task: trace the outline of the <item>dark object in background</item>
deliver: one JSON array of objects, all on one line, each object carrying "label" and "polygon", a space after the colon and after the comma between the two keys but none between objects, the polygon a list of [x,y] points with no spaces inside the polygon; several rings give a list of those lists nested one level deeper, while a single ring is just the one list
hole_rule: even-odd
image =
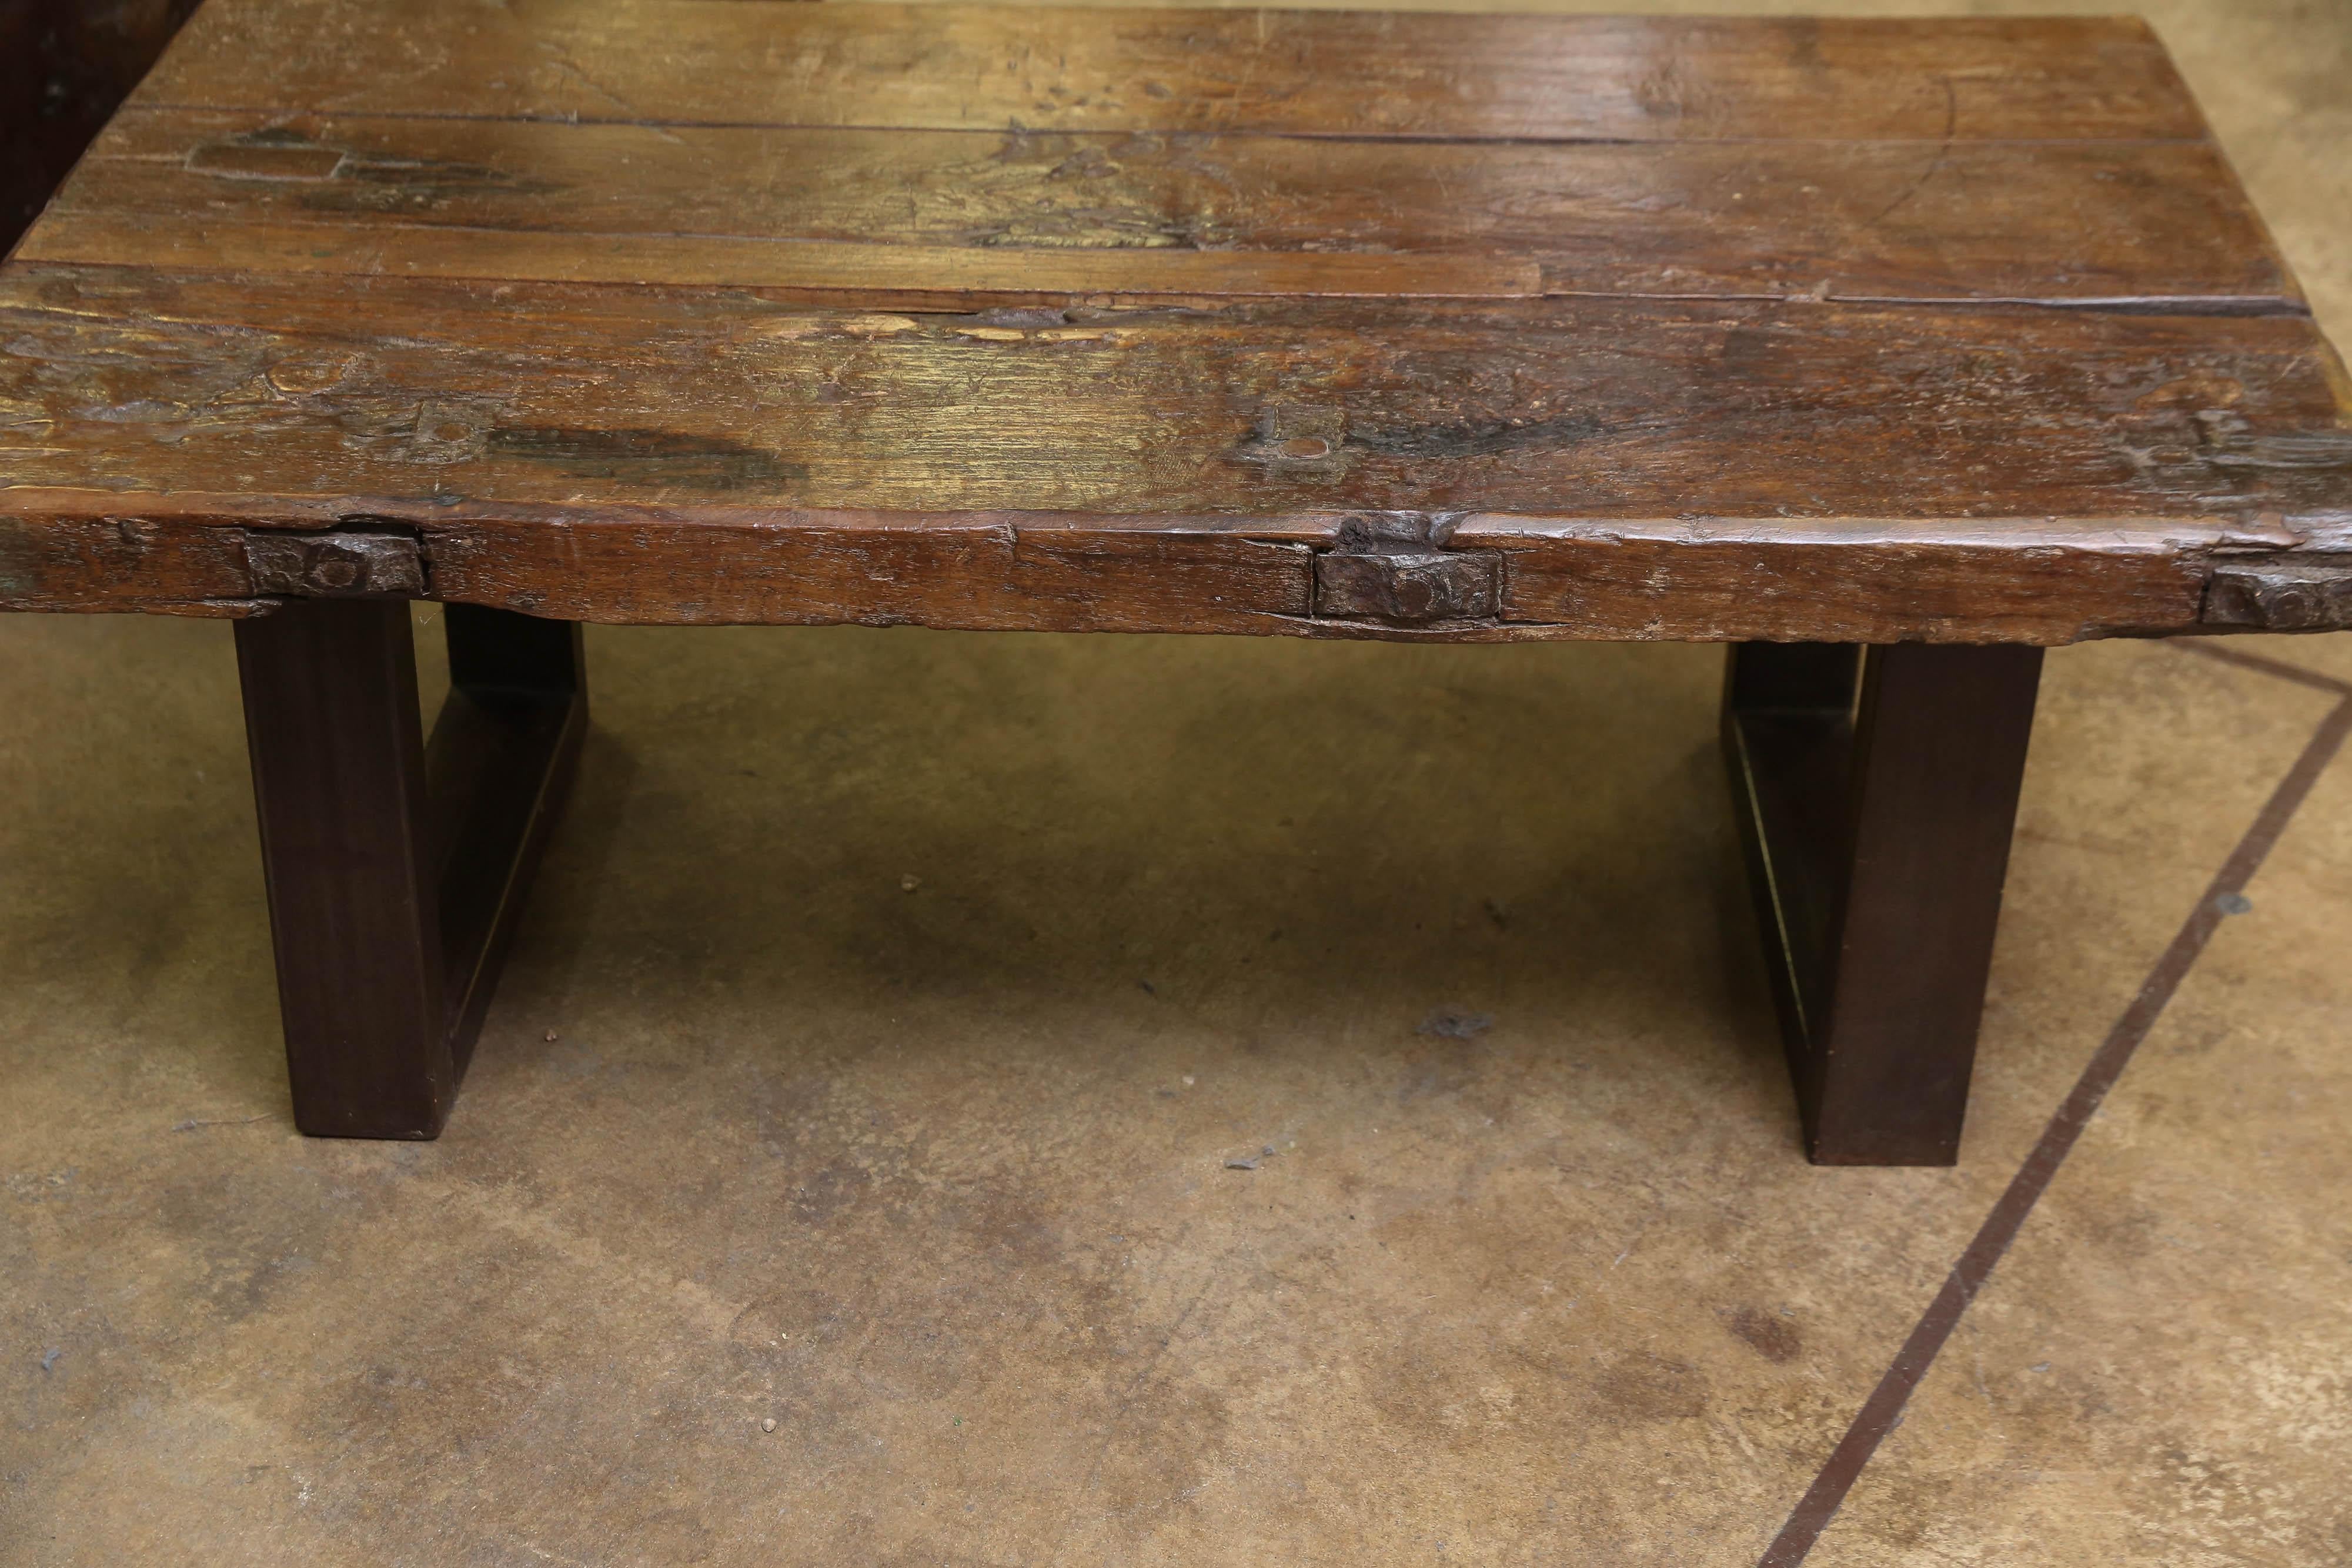
[{"label": "dark object in background", "polygon": [[13,246],[123,98],[143,78],[198,0],[0,0],[0,250]]}]

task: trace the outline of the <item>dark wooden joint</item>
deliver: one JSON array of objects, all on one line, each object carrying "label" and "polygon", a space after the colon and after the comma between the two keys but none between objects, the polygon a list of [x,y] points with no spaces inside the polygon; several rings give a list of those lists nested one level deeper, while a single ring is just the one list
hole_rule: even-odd
[{"label": "dark wooden joint", "polygon": [[426,590],[424,558],[418,540],[405,535],[350,532],[319,534],[247,534],[244,552],[255,593],[312,597],[421,597]]},{"label": "dark wooden joint", "polygon": [[1386,512],[1352,514],[1341,520],[1333,549],[1315,557],[1315,614],[1329,619],[1369,619],[1411,624],[1468,621],[1494,622],[1500,611],[1501,558],[1496,551],[1447,551],[1444,547],[1457,518],[1446,514]]},{"label": "dark wooden joint", "polygon": [[2038,647],[1911,644],[1881,647],[1746,643],[1730,652],[1722,730],[1744,847],[1810,1155],[1819,1165],[1949,1165],[1956,1160],[2042,659]]},{"label": "dark wooden joint", "polygon": [[499,611],[451,605],[446,615],[453,688],[427,741],[420,725],[408,603],[394,599],[299,599],[237,624],[236,634],[296,1121],[310,1135],[434,1138],[445,1124],[519,915],[522,897],[575,766],[587,719],[579,627]]},{"label": "dark wooden joint", "polygon": [[1372,618],[1406,623],[1447,620],[1492,620],[1498,611],[1496,559],[1490,554],[1420,553],[1391,555],[1322,554],[1316,557],[1316,613],[1329,618]]},{"label": "dark wooden joint", "polygon": [[2279,632],[2352,629],[2352,556],[2333,559],[2234,564],[2218,567],[2209,579],[2202,619],[2206,623]]}]

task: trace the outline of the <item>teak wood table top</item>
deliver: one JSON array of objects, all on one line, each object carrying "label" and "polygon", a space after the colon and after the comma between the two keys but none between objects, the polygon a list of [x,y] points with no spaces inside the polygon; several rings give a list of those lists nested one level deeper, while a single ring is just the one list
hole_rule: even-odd
[{"label": "teak wood table top", "polygon": [[2093,635],[2352,622],[2352,430],[2344,373],[2158,42],[2135,19],[1764,20],[549,0],[209,0],[0,273],[0,608],[260,615],[291,597],[382,592],[598,622],[873,623],[1495,639],[1551,637],[2061,643]]}]

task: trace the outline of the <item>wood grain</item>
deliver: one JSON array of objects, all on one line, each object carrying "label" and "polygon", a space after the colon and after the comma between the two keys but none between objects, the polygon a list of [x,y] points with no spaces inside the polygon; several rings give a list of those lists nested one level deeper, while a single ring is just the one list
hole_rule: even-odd
[{"label": "wood grain", "polygon": [[2352,434],[2342,371],[2155,39],[2135,20],[1796,21],[788,5],[715,0],[212,1],[0,274],[0,607],[266,608],[251,564],[312,559],[246,535],[340,531],[345,554],[407,562],[433,597],[575,620],[887,623],[1481,640],[1556,636],[2059,641],[2200,626],[2222,567],[2352,553]]},{"label": "wood grain", "polygon": [[97,262],[136,253],[156,267],[295,274],[720,287],[921,296],[974,306],[1002,300],[1115,295],[1149,299],[1226,296],[1286,298],[1530,298],[1542,293],[1541,269],[1534,263],[1466,255],[1408,256],[1138,249],[1084,251],[903,246],[666,235],[560,235],[376,225],[217,225],[199,218],[66,212],[50,214],[17,253],[26,261]]},{"label": "wood grain", "polygon": [[19,506],[16,497],[0,489],[0,610],[99,612],[144,611],[199,615],[240,616],[267,606],[257,605],[238,533],[234,528],[187,527],[184,518],[166,523],[131,516],[60,515],[41,505]]},{"label": "wood grain", "polygon": [[495,6],[449,0],[373,5],[344,0],[213,0],[183,36],[138,100],[154,106],[319,113],[491,117],[650,124],[862,126],[928,130],[1279,132],[1314,135],[1493,139],[1892,138],[1918,141],[2202,137],[2205,129],[2162,47],[2137,18],[1748,19],[1323,12],[738,4],[738,0],[515,0]]},{"label": "wood grain", "polygon": [[[18,266],[0,280],[0,325],[18,351],[0,365],[0,440],[26,515],[136,517],[149,530],[387,526],[422,531],[436,595],[583,621],[905,621],[932,625],[1446,636],[1769,637],[1805,626],[1841,639],[2000,637],[2030,643],[2193,625],[2215,553],[2293,548],[2341,517],[2347,465],[2285,438],[2336,419],[2336,392],[2303,319],[1572,298],[1487,305],[1328,302],[926,316],[828,310],[736,292],[373,280],[362,314],[345,298],[244,281]],[[1446,514],[1449,549],[1499,551],[1508,561],[1497,625],[1335,626],[1312,615],[1310,549],[1332,548],[1349,514],[1404,509]],[[243,584],[207,578],[158,598],[235,598]],[[2304,465],[2235,459],[2269,451],[2316,454]],[[70,563],[16,575],[64,581]]]},{"label": "wood grain", "polygon": [[966,630],[1190,631],[1416,640],[1704,640],[1789,635],[1792,627],[1819,625],[1859,641],[2064,643],[2123,632],[2188,629],[2197,622],[2206,562],[2229,536],[2196,527],[2067,547],[2026,528],[1959,530],[1895,519],[1834,539],[1820,536],[1746,548],[1693,546],[1664,530],[1629,536],[1563,522],[1538,533],[1517,519],[1466,518],[1456,551],[1507,541],[1497,615],[1417,626],[1317,614],[1311,606],[1313,547],[1330,547],[1346,518],[1308,515],[1229,526],[1144,529],[1115,518],[1034,516],[989,519],[841,518],[818,527],[499,517],[425,530],[439,593],[550,616],[635,622],[917,624]]},{"label": "wood grain", "polygon": [[348,295],[248,281],[18,266],[0,278],[0,320],[16,351],[0,364],[0,446],[16,486],[148,495],[199,510],[310,496],[352,511],[425,515],[488,502],[761,510],[1009,511],[1258,516],[1394,508],[1623,518],[2052,517],[2297,517],[2340,508],[2352,452],[2288,440],[2339,428],[2336,392],[2305,319],[1717,301],[1228,302],[1211,308],[907,314],[815,309],[741,292],[373,279]]},{"label": "wood grain", "polygon": [[2086,522],[2063,530],[2030,519],[2001,519],[1988,526],[1923,528],[1918,523],[1858,519],[1822,528],[1659,527],[1638,530],[1541,526],[1516,518],[1506,524],[1465,528],[1457,544],[1513,546],[1507,612],[1511,619],[1578,626],[1590,637],[1654,640],[1669,626],[1705,625],[1719,639],[1786,640],[1796,627],[1822,641],[1884,643],[1891,628],[1916,641],[2053,643],[2136,631],[2187,629],[2197,622],[2207,575],[2221,540],[2121,520],[2103,529]]},{"label": "wood grain", "polygon": [[1284,138],[691,128],[145,111],[124,114],[91,150],[25,258],[307,272],[845,288],[886,287],[1028,292],[1499,295],[1558,292],[2294,302],[2294,287],[2216,150],[2199,142],[1938,143],[1797,141],[1507,144],[1317,141]]}]

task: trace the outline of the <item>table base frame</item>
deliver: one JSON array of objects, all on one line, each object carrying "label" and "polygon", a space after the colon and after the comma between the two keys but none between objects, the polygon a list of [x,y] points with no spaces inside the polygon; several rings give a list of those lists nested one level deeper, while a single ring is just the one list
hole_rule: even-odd
[{"label": "table base frame", "polygon": [[[432,1139],[445,1124],[551,826],[576,768],[588,715],[579,624],[459,604],[445,607],[452,688],[428,738],[421,723],[408,603],[394,599],[300,600],[237,625],[237,642],[297,1126],[310,1135]],[[1721,722],[1724,746],[1810,1158],[1822,1164],[1941,1165],[1956,1159],[2042,659],[2033,647],[1744,643],[1730,649]]]},{"label": "table base frame", "polygon": [[588,716],[579,625],[460,604],[445,607],[452,687],[428,738],[423,734],[408,602],[397,600],[290,601],[270,615],[239,622],[236,641],[297,1125],[310,1134],[428,1140],[442,1131],[514,932],[525,893],[576,766]]},{"label": "table base frame", "polygon": [[1721,732],[1809,1156],[1817,1164],[1932,1166],[1956,1162],[2042,662],[2039,647],[1907,643],[1885,646],[1742,643],[1729,651]]}]

